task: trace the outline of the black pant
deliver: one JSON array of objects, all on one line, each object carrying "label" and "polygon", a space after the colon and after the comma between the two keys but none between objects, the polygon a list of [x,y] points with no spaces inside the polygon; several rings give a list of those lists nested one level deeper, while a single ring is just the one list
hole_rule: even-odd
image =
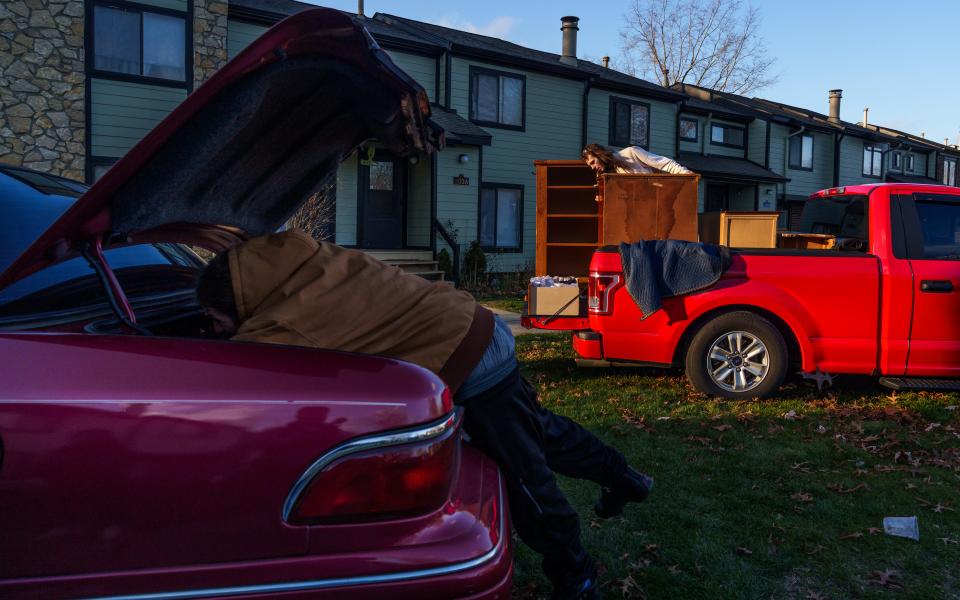
[{"label": "black pant", "polygon": [[595,574],[595,565],[581,546],[579,517],[557,485],[554,472],[576,478],[590,480],[609,488],[626,469],[626,461],[622,454],[608,446],[571,419],[555,414],[539,405],[536,390],[516,370],[491,389],[461,402],[465,408],[464,428],[472,443],[498,462],[506,481],[514,527],[523,541],[544,556],[543,569],[555,584],[573,583]]}]

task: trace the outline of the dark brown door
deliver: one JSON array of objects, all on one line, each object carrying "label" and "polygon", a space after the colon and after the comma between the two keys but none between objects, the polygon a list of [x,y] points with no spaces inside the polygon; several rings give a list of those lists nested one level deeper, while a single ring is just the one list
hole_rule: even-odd
[{"label": "dark brown door", "polygon": [[712,212],[728,210],[729,204],[729,186],[724,184],[707,184],[705,196],[705,212]]},{"label": "dark brown door", "polygon": [[358,216],[359,230],[358,240],[361,248],[378,249],[389,249],[400,248],[404,246],[405,175],[404,171],[405,161],[387,154],[377,154],[368,166],[361,163],[359,177],[359,212]]}]

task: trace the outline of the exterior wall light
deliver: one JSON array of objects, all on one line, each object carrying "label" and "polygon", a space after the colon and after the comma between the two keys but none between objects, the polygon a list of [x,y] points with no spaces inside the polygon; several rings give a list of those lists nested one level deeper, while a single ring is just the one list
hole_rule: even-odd
[{"label": "exterior wall light", "polygon": [[462,164],[464,164],[468,163],[470,158],[468,154],[463,153],[458,155],[458,162]]}]

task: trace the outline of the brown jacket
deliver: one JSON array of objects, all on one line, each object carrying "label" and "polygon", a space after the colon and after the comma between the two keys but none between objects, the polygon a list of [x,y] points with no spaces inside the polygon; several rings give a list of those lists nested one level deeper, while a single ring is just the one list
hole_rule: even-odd
[{"label": "brown jacket", "polygon": [[454,392],[460,386],[481,358],[491,338],[494,321],[491,313],[477,304],[470,294],[443,284],[434,283],[383,263],[365,253],[314,240],[301,230],[290,230],[253,239],[229,250],[229,262],[240,325],[235,340],[308,346],[392,357],[420,365],[439,375]]}]

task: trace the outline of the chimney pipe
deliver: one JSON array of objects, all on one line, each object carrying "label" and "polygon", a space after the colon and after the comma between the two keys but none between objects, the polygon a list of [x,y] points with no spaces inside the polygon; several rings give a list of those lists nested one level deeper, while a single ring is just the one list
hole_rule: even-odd
[{"label": "chimney pipe", "polygon": [[867,127],[869,122],[868,119],[869,108],[865,107],[863,110],[863,121],[862,125],[866,128]]},{"label": "chimney pipe", "polygon": [[577,66],[577,35],[579,18],[575,16],[565,16],[561,17],[562,45],[562,52],[560,62],[575,67]]},{"label": "chimney pipe", "polygon": [[922,138],[925,138],[925,131],[922,131],[920,134],[921,139]]},{"label": "chimney pipe", "polygon": [[829,90],[828,96],[829,100],[829,121],[836,124],[840,123],[840,109],[842,94],[842,89],[835,89],[833,90]]},{"label": "chimney pipe", "polygon": [[364,12],[364,0],[358,0],[358,16],[361,18],[365,17]]},{"label": "chimney pipe", "polygon": [[610,58],[609,56],[603,56],[602,59],[602,64],[604,68],[609,68],[609,64]]}]

